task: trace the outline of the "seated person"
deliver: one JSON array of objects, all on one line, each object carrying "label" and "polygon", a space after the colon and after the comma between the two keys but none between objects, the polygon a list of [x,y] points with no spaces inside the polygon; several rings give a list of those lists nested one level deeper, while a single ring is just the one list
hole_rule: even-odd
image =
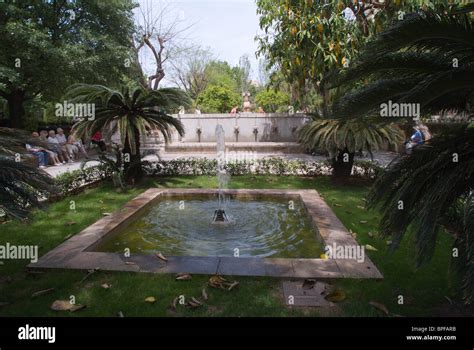
[{"label": "seated person", "polygon": [[75,147],[76,151],[76,156],[79,152],[80,153],[86,158],[88,158],[88,155],[82,142],[80,139],[76,139],[76,137],[72,134],[71,133],[67,140],[67,145]]},{"label": "seated person", "polygon": [[66,136],[63,129],[61,128],[57,128],[56,133],[56,139],[58,140],[59,144],[63,150],[67,152],[70,159],[73,160],[77,154],[78,150],[76,146],[71,144],[68,144]]},{"label": "seated person", "polygon": [[[34,155],[38,160],[39,169],[40,168],[45,168],[48,164],[48,154],[45,150],[40,147],[29,145],[31,144],[26,144],[26,148],[28,152]],[[32,136],[35,137],[39,137],[38,133],[33,133]]]},{"label": "seated person", "polygon": [[106,145],[103,139],[102,134],[99,130],[98,132],[97,132],[93,135],[91,139],[91,143],[96,145],[100,148],[101,152],[105,152],[106,150]]},{"label": "seated person", "polygon": [[58,139],[57,140],[56,134],[54,130],[50,130],[49,132],[48,141],[52,150],[56,153],[57,153],[59,158],[62,162],[64,164],[67,162],[72,162],[66,149],[62,147],[61,146]]},{"label": "seated person", "polygon": [[[54,152],[48,149],[41,147],[41,150],[47,153],[50,165],[59,166],[62,164],[59,160],[58,155]],[[48,133],[46,130],[42,130],[39,135],[37,132],[33,132],[32,135],[33,138],[38,138],[41,142],[46,143],[47,141],[47,137]]]},{"label": "seated person", "polygon": [[419,126],[415,126],[414,128],[415,132],[412,135],[410,139],[411,142],[413,146],[420,145],[424,144],[424,136],[422,132],[421,131]]}]

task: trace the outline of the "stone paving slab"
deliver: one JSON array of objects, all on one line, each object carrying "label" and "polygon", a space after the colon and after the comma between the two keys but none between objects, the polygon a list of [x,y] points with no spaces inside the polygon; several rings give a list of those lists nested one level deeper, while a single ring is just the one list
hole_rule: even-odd
[{"label": "stone paving slab", "polygon": [[339,278],[343,276],[339,268],[334,260],[312,259],[292,259],[293,264],[293,268],[295,272],[293,277],[298,278]]},{"label": "stone paving slab", "polygon": [[221,257],[219,261],[219,265],[217,270],[217,274],[222,275],[231,275],[254,276],[266,276],[266,269],[264,263],[264,259],[260,258],[253,258],[241,257],[237,258],[233,257]]},{"label": "stone paving slab", "polygon": [[350,260],[334,259],[338,267],[340,272],[344,275],[345,278],[368,278],[379,279],[383,278],[383,276],[371,260],[366,257],[365,258],[364,262],[360,263]]},{"label": "stone paving slab", "polygon": [[[198,274],[213,274],[251,276],[264,276],[302,278],[384,278],[367,255],[361,264],[354,260],[325,259],[284,259],[249,257],[210,257],[178,256],[168,257],[167,263],[152,255],[133,255],[129,258],[124,258],[123,254],[98,252],[94,251],[102,242],[125,226],[147,207],[161,197],[200,195],[216,195],[219,191],[215,189],[167,189],[151,188],[129,202],[118,211],[101,219],[43,256],[35,263],[29,264],[29,268],[89,269],[96,268],[115,271],[136,271],[154,273],[175,273],[184,272]],[[323,243],[330,246],[334,244],[354,246],[359,245],[315,190],[283,190],[237,189],[223,191],[236,198],[258,198],[264,196],[281,196],[301,199]]]}]

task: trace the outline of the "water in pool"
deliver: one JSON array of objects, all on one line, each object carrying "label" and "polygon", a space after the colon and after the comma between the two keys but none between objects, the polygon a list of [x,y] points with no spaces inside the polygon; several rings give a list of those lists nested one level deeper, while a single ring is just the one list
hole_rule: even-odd
[{"label": "water in pool", "polygon": [[237,252],[242,257],[318,258],[321,252],[321,246],[315,232],[301,201],[282,198],[248,199],[232,199],[226,203],[225,211],[229,221],[225,223],[213,223],[213,215],[218,206],[218,198],[194,198],[190,199],[168,198],[159,201],[121,231],[102,244],[97,250],[108,252],[122,252],[128,247],[132,253],[150,254],[159,251],[165,255],[198,256],[233,256]]}]

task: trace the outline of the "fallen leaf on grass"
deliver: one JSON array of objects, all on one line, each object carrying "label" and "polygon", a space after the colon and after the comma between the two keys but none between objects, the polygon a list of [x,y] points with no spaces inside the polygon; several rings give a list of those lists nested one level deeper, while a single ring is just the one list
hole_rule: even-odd
[{"label": "fallen leaf on grass", "polygon": [[222,283],[226,281],[226,279],[218,275],[214,275],[209,278],[209,285],[216,288],[220,288],[219,287]]},{"label": "fallen leaf on grass", "polygon": [[148,303],[154,303],[156,302],[156,298],[152,296],[145,298],[145,300],[144,301]]},{"label": "fallen leaf on grass", "polygon": [[209,282],[209,286],[214,287],[212,288],[217,288],[225,290],[230,291],[239,285],[239,282],[235,281],[228,281],[224,278],[218,275],[215,275],[210,277]]},{"label": "fallen leaf on grass", "polygon": [[367,233],[368,237],[373,238],[374,236],[372,232],[369,232]]},{"label": "fallen leaf on grass", "polygon": [[55,300],[51,306],[52,311],[68,311],[73,312],[78,311],[86,307],[86,305],[76,304],[71,304],[69,300]]},{"label": "fallen leaf on grass", "polygon": [[366,250],[371,251],[378,251],[376,248],[368,244],[366,244],[365,247]]},{"label": "fallen leaf on grass", "polygon": [[335,290],[327,295],[325,298],[327,300],[333,302],[338,302],[342,301],[346,299],[346,295],[344,291],[340,290]]},{"label": "fallen leaf on grass", "polygon": [[167,262],[169,260],[160,252],[158,252],[154,255],[156,255],[156,257],[163,261]]},{"label": "fallen leaf on grass", "polygon": [[171,304],[173,310],[176,310],[178,301],[179,299],[179,297],[175,297],[172,302],[172,306]]},{"label": "fallen leaf on grass", "polygon": [[389,314],[389,312],[386,306],[385,305],[375,301],[370,301],[369,304],[375,308],[381,311],[386,315],[388,316]]},{"label": "fallen leaf on grass", "polygon": [[235,281],[231,283],[228,288],[228,291],[232,291],[231,290],[239,285],[239,282]]},{"label": "fallen leaf on grass", "polygon": [[197,304],[203,305],[203,303],[199,300],[194,297],[191,297],[190,301],[191,301]]},{"label": "fallen leaf on grass", "polygon": [[387,246],[388,245],[391,245],[393,243],[391,242],[393,241],[390,240],[386,241]]},{"label": "fallen leaf on grass", "polygon": [[100,286],[104,289],[109,289],[113,286],[112,285],[108,283],[104,283]]},{"label": "fallen leaf on grass", "polygon": [[30,296],[33,298],[34,298],[48,293],[54,291],[54,288],[48,288],[50,289],[46,289],[35,292]]},{"label": "fallen leaf on grass", "polygon": [[337,203],[333,204],[337,207],[342,207],[343,205]]},{"label": "fallen leaf on grass", "polygon": [[119,311],[117,315],[118,317],[123,318],[124,316],[123,312],[121,311]]},{"label": "fallen leaf on grass", "polygon": [[202,296],[205,301],[209,300],[208,299],[208,295],[207,292],[205,288],[203,288],[202,291]]},{"label": "fallen leaf on grass", "polygon": [[202,306],[202,304],[198,304],[191,301],[187,301],[189,302],[185,305],[188,307],[193,308],[197,308]]},{"label": "fallen leaf on grass", "polygon": [[357,205],[356,207],[359,209],[365,210],[366,208],[363,206]]},{"label": "fallen leaf on grass", "polygon": [[362,220],[358,222],[361,224],[366,224],[369,222],[365,220]]},{"label": "fallen leaf on grass", "polygon": [[176,280],[179,281],[187,281],[192,279],[192,276],[190,274],[184,273],[180,273],[176,275]]}]

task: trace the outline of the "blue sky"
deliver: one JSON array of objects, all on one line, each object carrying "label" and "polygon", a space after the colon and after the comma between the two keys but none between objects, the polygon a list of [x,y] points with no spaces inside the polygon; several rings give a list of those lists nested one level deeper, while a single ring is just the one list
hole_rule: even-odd
[{"label": "blue sky", "polygon": [[180,25],[184,27],[193,24],[190,30],[184,33],[185,40],[209,49],[220,59],[228,61],[232,65],[237,65],[240,57],[244,54],[248,54],[253,66],[253,77],[256,78],[258,64],[254,54],[258,47],[253,38],[259,33],[258,18],[256,11],[256,5],[254,0],[155,0],[138,0],[142,7],[146,6],[147,2],[153,4],[154,10],[158,8],[160,2],[168,5],[168,16],[174,18],[178,17],[182,20]]}]

